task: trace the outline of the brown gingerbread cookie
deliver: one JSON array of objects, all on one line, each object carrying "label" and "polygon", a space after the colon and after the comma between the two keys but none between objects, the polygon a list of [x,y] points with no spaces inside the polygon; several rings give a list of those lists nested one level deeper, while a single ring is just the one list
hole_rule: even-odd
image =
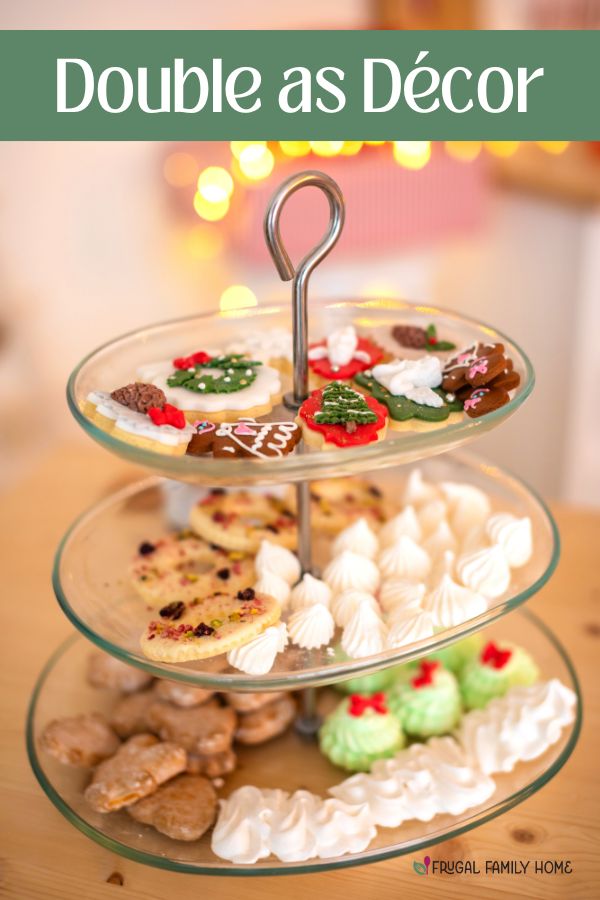
[{"label": "brown gingerbread cookie", "polygon": [[214,696],[214,691],[164,679],[158,679],[154,686],[154,692],[157,698],[171,703],[176,706],[185,708],[198,706],[206,702]]},{"label": "brown gingerbread cookie", "polygon": [[225,701],[238,713],[247,713],[256,711],[274,701],[286,696],[286,692],[282,691],[277,692],[256,692],[252,693],[240,692],[227,692],[224,696]]},{"label": "brown gingerbread cookie", "polygon": [[40,737],[40,746],[63,764],[79,767],[92,767],[112,756],[120,747],[120,740],[103,716],[97,713],[93,713],[53,720],[47,725]]},{"label": "brown gingerbread cookie", "polygon": [[148,709],[156,700],[156,695],[151,689],[123,697],[112,710],[110,718],[110,724],[119,736],[123,739],[128,738],[136,734],[144,733],[149,731],[148,722]]},{"label": "brown gingerbread cookie", "polygon": [[252,417],[243,417],[235,422],[225,422],[217,425],[206,420],[196,421],[194,425],[196,432],[192,437],[186,452],[192,455],[201,455],[211,451],[216,458],[232,458],[237,457],[262,459],[272,457],[281,457],[290,453],[301,439],[302,431],[299,425],[293,421],[273,422],[258,422]]},{"label": "brown gingerbread cookie", "polygon": [[221,706],[217,700],[211,700],[199,707],[187,708],[176,707],[162,701],[156,701],[148,710],[148,728],[157,734],[164,740],[169,740],[183,746],[189,754],[208,755],[224,752],[230,749],[237,722],[237,716],[231,708]]},{"label": "brown gingerbread cookie", "polygon": [[211,754],[188,754],[188,759],[187,772],[194,774],[201,774],[211,778],[217,778],[230,773],[235,770],[237,763],[237,758],[233,750],[230,749],[222,752]]},{"label": "brown gingerbread cookie", "polygon": [[125,693],[131,693],[142,690],[150,684],[153,679],[151,675],[101,651],[94,651],[88,658],[87,680],[93,687],[115,690]]},{"label": "brown gingerbread cookie", "polygon": [[194,841],[201,837],[213,823],[216,817],[217,805],[217,796],[213,786],[209,780],[199,775],[182,774],[160,787],[151,795],[129,807],[127,811],[134,820],[140,823],[153,826],[156,830],[175,840]]},{"label": "brown gingerbread cookie", "polygon": [[170,742],[160,742],[151,734],[140,734],[132,737],[118,749],[115,755],[101,763],[95,771],[91,781],[84,794],[86,800],[96,812],[106,813],[126,807],[151,794],[163,783],[185,771],[187,763],[187,754],[182,747]]},{"label": "brown gingerbread cookie", "polygon": [[491,353],[488,355],[481,356],[472,361],[464,376],[467,383],[474,387],[482,386],[487,384],[497,377],[501,375],[505,368],[506,364],[506,359],[502,353]]},{"label": "brown gingerbread cookie", "polygon": [[510,398],[508,392],[501,387],[485,387],[473,388],[466,396],[464,400],[464,412],[469,416],[473,418],[477,418],[500,408],[509,402]]},{"label": "brown gingerbread cookie", "polygon": [[467,374],[474,362],[482,357],[504,355],[504,345],[500,343],[480,343],[474,343],[460,351],[445,362],[442,374],[443,378],[442,383],[442,390],[455,393],[468,384]]},{"label": "brown gingerbread cookie", "polygon": [[255,711],[240,715],[238,727],[235,734],[236,740],[240,743],[248,745],[261,744],[277,736],[285,731],[294,719],[296,714],[296,705],[291,696],[287,694],[271,703],[270,703]]}]

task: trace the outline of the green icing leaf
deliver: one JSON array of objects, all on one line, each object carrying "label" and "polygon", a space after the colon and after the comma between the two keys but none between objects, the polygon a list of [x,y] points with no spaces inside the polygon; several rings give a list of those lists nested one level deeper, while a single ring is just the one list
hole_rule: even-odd
[{"label": "green icing leaf", "polygon": [[432,345],[427,344],[425,348],[428,352],[443,352],[452,350],[456,348],[456,346],[454,343],[447,341],[438,341]]},{"label": "green icing leaf", "polygon": [[370,409],[363,396],[358,392],[342,382],[335,381],[328,384],[323,390],[321,404],[322,408],[314,415],[314,421],[318,424],[345,424],[349,422],[354,422],[358,425],[368,424],[377,421],[377,415]]},{"label": "green icing leaf", "polygon": [[[258,361],[245,359],[240,353],[215,357],[208,362],[195,366],[194,371],[183,369],[177,370],[167,378],[168,387],[182,387],[193,392],[201,394],[216,393],[232,393],[242,390],[252,384],[257,376],[257,369],[262,363]],[[223,370],[218,376],[207,373],[205,369],[218,369]]]},{"label": "green icing leaf", "polygon": [[440,388],[434,389],[435,393],[443,399],[444,405],[440,407],[432,407],[417,403],[405,397],[393,395],[370,374],[364,372],[356,375],[354,379],[356,384],[369,390],[372,396],[387,407],[391,418],[397,421],[406,421],[413,418],[431,422],[438,422],[446,420],[451,412],[463,411],[463,403],[453,395],[449,395]]}]

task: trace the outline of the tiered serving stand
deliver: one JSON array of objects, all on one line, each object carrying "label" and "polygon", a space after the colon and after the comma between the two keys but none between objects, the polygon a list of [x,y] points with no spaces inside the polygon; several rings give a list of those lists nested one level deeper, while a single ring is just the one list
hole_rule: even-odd
[{"label": "tiered serving stand", "polygon": [[[314,450],[302,443],[291,456],[258,460],[164,455],[130,446],[100,429],[81,412],[88,392],[127,383],[140,365],[204,347],[225,347],[248,329],[290,328],[289,306],[262,307],[188,317],[127,334],[93,351],[74,371],[68,383],[68,403],[80,426],[110,451],[159,473],[116,493],[79,517],[58,549],[53,576],[54,589],[62,609],[84,638],[73,636],[55,652],[42,671],[32,697],[27,724],[27,745],[31,765],[44,791],[70,822],[102,845],[119,854],[158,867],[193,873],[258,875],[309,872],[364,863],[411,852],[459,834],[506,811],[544,785],[561,768],[575,746],[580,728],[580,701],[575,722],[563,732],[560,741],[535,761],[519,764],[512,773],[496,777],[498,789],[487,803],[460,816],[438,816],[428,823],[409,822],[396,829],[381,829],[365,852],[329,859],[287,864],[271,858],[253,865],[235,865],[217,857],[210,848],[210,833],[194,843],[175,842],[134,821],[124,812],[101,816],[87,807],[82,794],[86,773],[64,767],[38,750],[38,735],[51,718],[109,708],[112,698],[87,686],[84,672],[90,642],[116,657],[160,677],[224,691],[302,690],[302,711],[295,728],[273,742],[239,751],[240,767],[227,779],[223,796],[244,784],[293,790],[303,787],[321,795],[341,778],[340,772],[321,755],[313,738],[322,714],[336,702],[330,690],[316,692],[316,687],[379,670],[430,653],[485,627],[487,637],[516,641],[532,653],[545,678],[558,677],[579,696],[577,678],[569,658],[555,636],[537,618],[523,610],[497,622],[538,591],[551,575],[558,561],[559,545],[555,523],[543,501],[517,477],[464,453],[446,454],[497,426],[520,406],[534,386],[531,362],[512,340],[490,327],[448,311],[386,299],[356,299],[310,305],[311,336],[319,338],[343,324],[353,324],[393,351],[389,333],[394,324],[435,324],[440,335],[461,347],[474,341],[502,341],[522,380],[509,404],[485,416],[436,429],[388,433],[385,440],[370,445],[331,451]],[[247,486],[284,490],[295,484],[298,518],[298,554],[304,571],[318,572],[324,558],[321,542],[312,540],[310,524],[310,481],[364,473],[386,493],[398,498],[410,464],[418,460],[425,479],[465,481],[487,492],[494,507],[532,518],[535,554],[527,565],[514,572],[509,593],[490,604],[486,613],[425,640],[371,657],[344,661],[327,649],[308,651],[289,645],[265,676],[249,676],[229,667],[223,657],[176,665],[153,662],[142,655],[138,639],[145,626],[145,610],[126,580],[132,551],[141,541],[187,524],[187,511],[208,487]],[[337,184],[321,172],[305,172],[285,182],[272,199],[265,221],[266,240],[281,278],[293,283],[294,366],[283,402],[268,419],[289,419],[308,393],[308,318],[307,287],[310,274],[336,243],[344,223],[344,202]],[[319,245],[294,269],[281,239],[280,216],[289,195],[310,185],[326,193],[331,212],[329,229]]]}]

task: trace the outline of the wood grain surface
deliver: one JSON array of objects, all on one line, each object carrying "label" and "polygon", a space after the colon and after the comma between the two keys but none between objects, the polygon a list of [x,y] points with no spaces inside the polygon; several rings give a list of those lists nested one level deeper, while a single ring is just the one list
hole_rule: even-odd
[{"label": "wood grain surface", "polygon": [[390,898],[545,898],[600,898],[600,780],[598,776],[600,709],[599,665],[600,653],[600,514],[562,507],[554,508],[563,539],[563,556],[556,575],[530,605],[557,632],[576,664],[584,692],[584,724],[580,742],[566,766],[550,784],[509,813],[452,841],[437,845],[433,854],[438,859],[474,859],[571,860],[572,874],[416,876],[409,856],[361,867],[313,875],[242,879],[182,875],[148,868],[109,853],[70,826],[46,798],[29,769],[24,746],[24,718],[29,695],[41,667],[55,646],[72,631],[51,593],[50,572],[54,550],[66,527],[82,510],[138,475],[137,471],[93,446],[72,444],[53,452],[24,482],[1,498],[0,511],[3,631],[1,656],[2,696],[0,730],[2,765],[0,772],[0,896],[22,900],[113,900],[189,900],[204,897],[214,900],[244,900],[324,898],[328,900],[386,900]]}]

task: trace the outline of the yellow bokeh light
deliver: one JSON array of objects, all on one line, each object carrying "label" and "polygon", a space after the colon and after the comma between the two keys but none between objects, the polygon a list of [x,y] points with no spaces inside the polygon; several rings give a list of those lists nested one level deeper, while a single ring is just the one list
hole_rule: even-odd
[{"label": "yellow bokeh light", "polygon": [[364,142],[360,141],[344,141],[342,149],[341,154],[345,156],[352,156],[358,154],[362,148]]},{"label": "yellow bokeh light", "polygon": [[231,285],[222,292],[220,299],[220,311],[227,311],[240,309],[257,306],[258,303],[257,298],[253,291],[246,285]]},{"label": "yellow bokeh light", "polygon": [[223,218],[227,213],[229,209],[229,199],[227,198],[219,202],[214,203],[207,200],[198,192],[196,192],[193,202],[194,209],[198,216],[208,221],[217,221]]},{"label": "yellow bokeh light", "polygon": [[241,154],[247,147],[254,146],[266,146],[267,141],[230,141],[230,148],[233,155],[236,159],[239,159]]},{"label": "yellow bokeh light", "polygon": [[445,144],[445,149],[449,156],[460,161],[471,161],[477,158],[481,152],[482,148],[482,141],[447,141]]},{"label": "yellow bokeh light", "polygon": [[339,154],[342,150],[344,143],[343,141],[310,141],[310,148],[316,155],[324,157],[330,157]]},{"label": "yellow bokeh light", "polygon": [[539,141],[538,144],[542,149],[551,154],[556,155],[560,155],[566,150],[570,143],[569,141]]},{"label": "yellow bokeh light", "polygon": [[518,149],[520,141],[486,141],[484,144],[486,149],[493,155],[497,157],[506,158],[515,154]]},{"label": "yellow bokeh light", "polygon": [[193,184],[196,179],[198,170],[198,164],[195,158],[190,154],[186,152],[172,152],[165,160],[163,166],[163,174],[167,183],[173,187],[185,187]]},{"label": "yellow bokeh light", "polygon": [[223,249],[224,241],[223,236],[218,228],[205,224],[198,223],[190,228],[185,237],[184,241],[185,249],[192,258],[198,260],[206,260],[213,259],[219,255]]},{"label": "yellow bokeh light", "polygon": [[365,145],[372,146],[378,146],[382,145],[386,143],[385,141],[373,140],[369,141],[364,141]]},{"label": "yellow bokeh light", "polygon": [[416,170],[423,168],[428,162],[431,156],[431,141],[393,141],[393,153],[395,161],[400,165],[405,168]]},{"label": "yellow bokeh light", "polygon": [[310,143],[307,141],[279,141],[279,145],[282,151],[286,156],[295,157],[301,157],[307,155],[310,151]]},{"label": "yellow bokeh light", "polygon": [[246,147],[240,154],[238,161],[240,169],[245,176],[252,180],[260,180],[269,176],[273,169],[275,160],[273,154],[269,148],[261,144],[255,144]]},{"label": "yellow bokeh light", "polygon": [[198,192],[204,199],[210,203],[220,203],[230,198],[234,187],[233,179],[228,171],[221,167],[211,166],[203,170],[198,178],[197,185]]}]

